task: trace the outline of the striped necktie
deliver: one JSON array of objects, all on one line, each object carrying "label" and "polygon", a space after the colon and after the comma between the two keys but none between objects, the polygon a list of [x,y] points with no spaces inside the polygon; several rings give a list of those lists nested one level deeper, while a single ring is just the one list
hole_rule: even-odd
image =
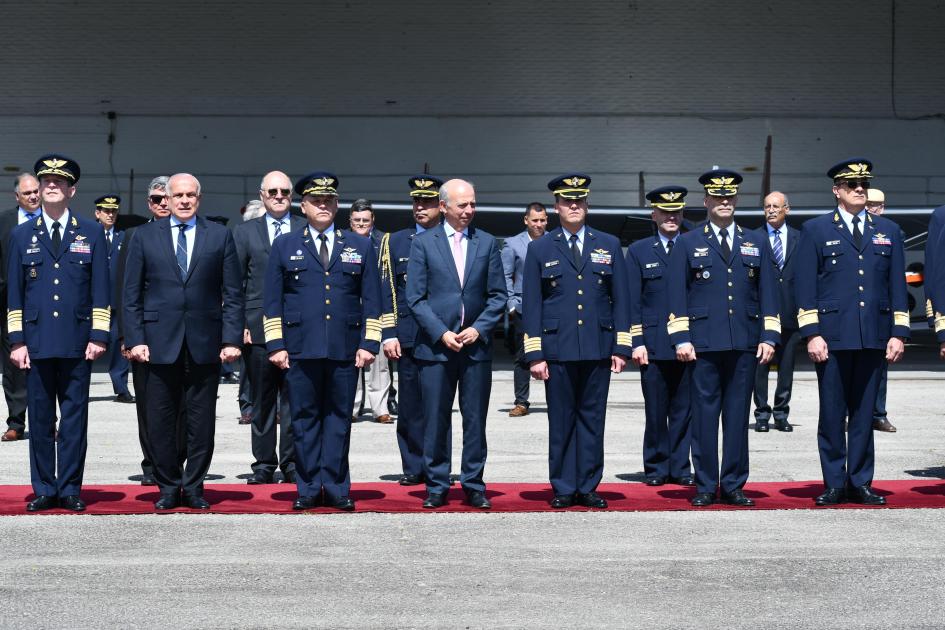
[{"label": "striped necktie", "polygon": [[774,240],[774,244],[773,249],[775,260],[779,268],[783,270],[784,262],[783,246],[779,229],[773,230]]}]

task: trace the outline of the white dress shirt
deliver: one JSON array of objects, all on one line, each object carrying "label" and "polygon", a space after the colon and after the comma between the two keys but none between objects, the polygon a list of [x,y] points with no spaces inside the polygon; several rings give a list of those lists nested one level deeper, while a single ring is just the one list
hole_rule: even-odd
[{"label": "white dress shirt", "polygon": [[[853,234],[853,215],[845,210],[838,207],[838,212],[842,220],[845,224],[851,235]],[[865,233],[865,228],[867,220],[866,217],[867,212],[865,208],[856,215],[860,220],[858,225],[861,235]]]},{"label": "white dress shirt", "polygon": [[63,241],[65,240],[66,229],[69,225],[70,217],[70,210],[66,209],[62,216],[57,220],[52,219],[44,210],[42,216],[49,237],[52,238],[53,232],[53,223],[57,221],[60,225],[59,233]]},{"label": "white dress shirt", "polygon": [[291,218],[289,213],[286,213],[280,220],[266,213],[266,222],[268,233],[269,243],[272,244],[276,237],[275,234],[275,228],[277,223],[281,221],[280,235],[288,233],[290,230]]},{"label": "white dress shirt", "polygon": [[326,235],[329,260],[333,251],[333,247],[335,238],[335,229],[333,223],[322,232],[320,232],[310,225],[309,230],[314,240],[316,252],[320,252],[321,242],[319,236],[322,234]]},{"label": "white dress shirt", "polygon": [[[582,225],[576,234],[577,238],[576,247],[577,245],[579,254],[583,254],[583,247],[585,235],[585,228],[587,227]],[[571,237],[573,234],[569,231],[566,228],[562,227],[562,232],[566,239],[566,243],[570,249],[571,243]]]}]

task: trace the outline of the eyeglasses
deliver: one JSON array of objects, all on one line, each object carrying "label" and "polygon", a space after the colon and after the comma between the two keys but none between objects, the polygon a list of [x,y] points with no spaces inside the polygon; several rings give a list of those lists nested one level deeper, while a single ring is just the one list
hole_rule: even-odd
[{"label": "eyeglasses", "polygon": [[867,181],[861,181],[857,180],[853,181],[849,180],[846,180],[841,183],[852,191],[858,188],[861,188],[865,190],[870,188],[870,183]]},{"label": "eyeglasses", "polygon": [[276,197],[279,195],[287,197],[291,194],[291,189],[273,188],[266,191],[269,197]]},{"label": "eyeglasses", "polygon": [[150,195],[148,198],[151,203],[157,205],[161,204],[166,198],[164,195]]}]

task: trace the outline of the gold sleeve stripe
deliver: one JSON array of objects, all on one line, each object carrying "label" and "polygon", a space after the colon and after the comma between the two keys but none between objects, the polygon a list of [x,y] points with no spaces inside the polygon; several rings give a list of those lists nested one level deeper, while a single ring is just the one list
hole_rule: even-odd
[{"label": "gold sleeve stripe", "polygon": [[616,339],[618,345],[632,346],[632,337],[630,332],[617,332]]},{"label": "gold sleeve stripe", "polygon": [[8,319],[8,332],[12,333],[15,332],[22,332],[22,310],[20,309],[8,310],[7,321]]},{"label": "gold sleeve stripe", "polygon": [[369,341],[381,342],[381,331],[379,330],[367,329],[365,333],[365,339]]},{"label": "gold sleeve stripe", "polygon": [[689,331],[689,317],[676,317],[669,320],[667,324],[667,328],[668,334],[672,335],[677,333]]},{"label": "gold sleeve stripe", "polygon": [[525,353],[536,352],[540,352],[542,349],[542,344],[541,337],[530,337],[527,333],[524,337],[524,349]]},{"label": "gold sleeve stripe", "polygon": [[111,317],[110,308],[92,308],[92,329],[107,332],[110,330],[110,325]]},{"label": "gold sleeve stripe", "polygon": [[375,330],[380,331],[382,328],[381,319],[371,318],[366,318],[365,325],[366,330]]},{"label": "gold sleeve stripe", "polygon": [[819,324],[819,318],[817,309],[799,309],[797,317],[799,327],[804,327],[810,325],[814,325]]},{"label": "gold sleeve stripe", "polygon": [[894,326],[902,326],[909,327],[910,323],[910,318],[908,312],[898,311],[894,311]]},{"label": "gold sleeve stripe", "polygon": [[934,314],[933,307],[930,299],[926,299],[926,317],[929,318],[933,318]]},{"label": "gold sleeve stripe", "polygon": [[631,326],[630,333],[633,336],[641,336],[643,333],[643,328],[642,324],[639,324]]},{"label": "gold sleeve stripe", "polygon": [[396,323],[396,316],[392,313],[383,313],[381,319],[382,327],[387,328],[393,327]]},{"label": "gold sleeve stripe", "polygon": [[942,332],[945,328],[945,316],[938,312],[935,312],[934,325],[934,329],[936,333]]},{"label": "gold sleeve stripe", "polygon": [[781,331],[781,324],[779,316],[764,316],[764,330],[769,331],[780,333]]},{"label": "gold sleeve stripe", "polygon": [[282,331],[282,321],[281,317],[268,318],[264,316],[263,321],[265,341],[267,343],[273,341],[280,340],[283,338]]}]

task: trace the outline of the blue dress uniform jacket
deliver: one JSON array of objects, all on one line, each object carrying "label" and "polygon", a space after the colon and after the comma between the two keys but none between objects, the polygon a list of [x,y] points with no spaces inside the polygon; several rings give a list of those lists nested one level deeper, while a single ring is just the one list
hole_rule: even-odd
[{"label": "blue dress uniform jacket", "polygon": [[[698,492],[714,494],[719,486],[725,495],[740,490],[747,480],[749,471],[747,432],[750,401],[758,362],[755,356],[758,344],[763,342],[775,346],[780,341],[780,324],[776,284],[766,248],[753,233],[746,233],[734,223],[730,226],[731,258],[726,260],[712,227],[708,223],[678,238],[670,258],[668,330],[672,344],[692,343],[697,353],[691,376],[692,452]],[[718,456],[718,432],[720,416],[723,435],[721,469]]]},{"label": "blue dress uniform jacket", "polygon": [[[884,351],[891,336],[908,338],[910,333],[902,237],[899,227],[889,220],[866,213],[861,242],[858,248],[839,210],[808,220],[803,226],[798,250],[796,290],[801,337],[822,336],[827,343],[828,361],[816,364],[820,401],[818,440],[823,478],[827,488],[842,489],[846,486],[860,487],[871,485],[874,469],[873,412],[885,360]],[[849,416],[848,430],[844,431],[843,422]]]},{"label": "blue dress uniform jacket", "polygon": [[[70,217],[63,227],[60,249],[56,253],[41,216],[16,228],[11,237],[8,264],[8,326],[11,345],[26,343],[32,367],[27,372],[27,401],[30,424],[30,462],[32,487],[36,495],[59,497],[78,495],[82,484],[87,446],[88,404],[91,362],[84,359],[89,341],[108,343],[110,325],[108,256],[103,230],[97,223],[77,217],[70,210]],[[56,436],[56,403],[58,399],[60,414],[58,440]]]},{"label": "blue dress uniform jacket", "polygon": [[298,494],[303,498],[318,499],[324,491],[328,505],[349,495],[350,487],[349,453],[352,408],[358,377],[354,359],[359,348],[377,354],[381,338],[381,301],[378,270],[372,240],[349,231],[336,229],[327,268],[323,267],[312,229],[308,225],[274,240],[269,258],[264,295],[264,329],[267,352],[286,350],[291,358],[287,378],[294,441]]},{"label": "blue dress uniform jacket", "polygon": [[644,471],[648,478],[672,478],[677,480],[691,477],[689,457],[691,446],[690,417],[690,389],[691,365],[678,361],[665,326],[669,315],[668,269],[669,257],[658,234],[637,241],[628,248],[626,257],[629,288],[631,332],[634,349],[640,346],[646,347],[649,364],[640,366],[641,386],[644,396],[646,421],[644,431],[643,451]]},{"label": "blue dress uniform jacket", "polygon": [[939,343],[945,343],[945,270],[943,266],[945,262],[945,205],[935,209],[930,219],[925,251],[925,279],[926,315]]},{"label": "blue dress uniform jacket", "polygon": [[523,308],[526,361],[548,361],[549,377],[545,382],[549,421],[549,478],[556,496],[593,493],[602,479],[604,452],[603,442],[607,399],[610,381],[611,355],[631,356],[629,285],[620,243],[617,237],[585,227],[580,264],[576,264],[563,228],[556,229],[529,243],[523,273]]},{"label": "blue dress uniform jacket", "polygon": [[383,278],[381,287],[383,310],[382,319],[384,339],[397,337],[402,348],[413,348],[416,343],[419,328],[415,318],[407,303],[406,293],[407,273],[412,243],[417,235],[416,228],[409,228],[391,234],[388,241],[389,253],[390,274]]}]

